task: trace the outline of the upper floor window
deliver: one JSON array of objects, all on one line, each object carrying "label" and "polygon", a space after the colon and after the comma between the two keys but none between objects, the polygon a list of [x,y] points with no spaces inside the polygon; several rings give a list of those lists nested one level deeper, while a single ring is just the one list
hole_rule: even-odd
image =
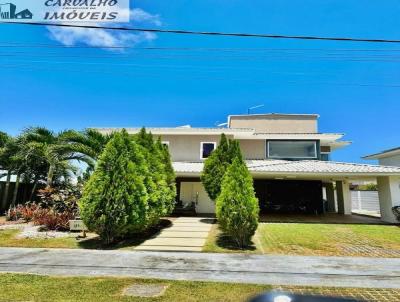
[{"label": "upper floor window", "polygon": [[209,157],[212,152],[216,147],[216,142],[201,142],[200,154],[200,158],[203,159],[205,159]]},{"label": "upper floor window", "polygon": [[317,141],[267,141],[267,158],[294,159],[316,159],[318,155],[317,154]]},{"label": "upper floor window", "polygon": [[330,153],[322,153],[322,151],[320,157],[322,161],[329,161],[330,159]]}]

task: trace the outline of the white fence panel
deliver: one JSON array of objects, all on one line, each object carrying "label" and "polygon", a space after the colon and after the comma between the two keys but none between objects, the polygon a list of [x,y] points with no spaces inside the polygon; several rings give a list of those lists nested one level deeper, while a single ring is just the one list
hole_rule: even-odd
[{"label": "white fence panel", "polygon": [[380,212],[379,201],[378,192],[376,191],[351,191],[352,206],[352,210],[360,210],[373,211]]}]

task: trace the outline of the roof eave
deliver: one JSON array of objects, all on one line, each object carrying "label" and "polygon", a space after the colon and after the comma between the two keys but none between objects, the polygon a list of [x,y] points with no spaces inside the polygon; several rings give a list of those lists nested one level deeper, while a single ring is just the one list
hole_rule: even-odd
[{"label": "roof eave", "polygon": [[400,155],[400,149],[397,149],[395,150],[384,152],[373,154],[362,157],[363,159],[368,160],[375,160],[389,157],[394,156]]}]

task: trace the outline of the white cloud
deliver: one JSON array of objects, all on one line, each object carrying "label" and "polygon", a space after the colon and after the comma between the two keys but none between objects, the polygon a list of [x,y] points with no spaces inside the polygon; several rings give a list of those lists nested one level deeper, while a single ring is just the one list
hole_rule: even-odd
[{"label": "white cloud", "polygon": [[[129,32],[124,32],[112,30],[81,28],[65,27],[56,27],[48,26],[49,35],[51,39],[57,41],[66,46],[72,46],[78,44],[82,44],[90,46],[102,47],[134,46],[140,43],[153,41],[157,38],[156,34],[148,32],[141,32],[135,33]],[[141,9],[137,8],[130,11],[130,20],[138,24],[149,24],[158,26],[162,25],[159,15],[153,15]],[[102,25],[100,24],[95,24],[91,23],[90,25]]]},{"label": "white cloud", "polygon": [[139,8],[137,8],[130,11],[130,20],[134,22],[135,23],[147,23],[152,24],[157,26],[161,26],[162,24],[160,17],[157,13],[157,15],[153,15]]}]

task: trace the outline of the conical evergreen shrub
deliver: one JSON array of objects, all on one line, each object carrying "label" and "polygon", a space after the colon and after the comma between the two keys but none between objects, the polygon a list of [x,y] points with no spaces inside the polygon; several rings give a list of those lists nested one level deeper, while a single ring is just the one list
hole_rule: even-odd
[{"label": "conical evergreen shrub", "polygon": [[142,128],[140,132],[134,137],[135,142],[143,147],[143,153],[148,166],[148,173],[145,177],[145,185],[149,195],[147,217],[149,227],[158,223],[161,217],[168,215],[171,213],[174,207],[176,195],[175,176],[169,154],[168,150],[164,148],[159,138],[156,142],[152,134],[146,132],[145,128]]},{"label": "conical evergreen shrub", "polygon": [[237,156],[233,162],[228,168],[223,179],[221,192],[216,201],[216,215],[221,229],[234,240],[238,247],[242,248],[249,245],[258,225],[259,209],[258,199],[255,196],[253,185],[253,181],[244,161],[242,160],[241,156]]},{"label": "conical evergreen shrub", "polygon": [[114,242],[116,239],[124,237],[128,234],[143,231],[147,225],[147,213],[149,196],[145,183],[145,177],[149,174],[144,156],[141,147],[133,141],[124,129],[122,132],[114,134],[112,138],[106,146],[97,163],[96,169],[84,188],[83,196],[79,204],[81,217],[89,230],[96,232],[108,244]]},{"label": "conical evergreen shrub", "polygon": [[220,193],[221,189],[222,180],[228,167],[232,162],[236,151],[231,149],[231,145],[232,141],[228,141],[225,135],[226,134],[222,134],[219,143],[217,147],[205,161],[203,171],[201,175],[201,180],[205,189],[209,196],[212,200],[216,200],[216,199]]}]

